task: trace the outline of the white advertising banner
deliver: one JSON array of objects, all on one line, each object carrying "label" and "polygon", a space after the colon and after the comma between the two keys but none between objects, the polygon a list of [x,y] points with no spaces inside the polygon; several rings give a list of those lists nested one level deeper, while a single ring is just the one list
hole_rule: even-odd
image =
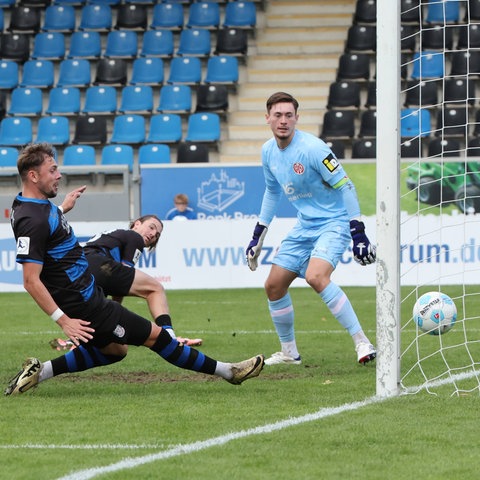
[{"label": "white advertising banner", "polygon": [[[168,289],[236,288],[247,287],[262,287],[268,273],[272,259],[283,238],[296,221],[291,218],[278,218],[273,221],[265,240],[258,268],[254,273],[249,270],[245,261],[245,249],[250,239],[256,220],[206,220],[165,222],[165,228],[155,252],[144,252],[137,267],[158,279]],[[479,215],[465,216],[459,215],[402,216],[402,239],[401,260],[402,284],[409,285],[479,283],[480,263]],[[0,291],[23,291],[21,266],[15,263],[15,245],[10,226],[4,223],[0,228]],[[353,261],[351,251],[347,249],[334,274],[334,280],[342,286],[375,286],[376,272],[375,265],[363,267]],[[80,222],[71,224],[79,240],[84,241],[99,232],[116,228],[127,228],[126,223],[112,222]],[[375,217],[365,219],[367,235],[375,242]],[[305,286],[304,280],[297,280],[296,286]]]}]

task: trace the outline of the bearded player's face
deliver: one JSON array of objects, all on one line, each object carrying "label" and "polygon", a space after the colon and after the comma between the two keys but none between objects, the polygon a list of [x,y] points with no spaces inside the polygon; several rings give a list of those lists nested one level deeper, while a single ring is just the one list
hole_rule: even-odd
[{"label": "bearded player's face", "polygon": [[282,102],[273,105],[267,114],[266,119],[276,139],[282,142],[288,141],[289,142],[293,136],[298,118],[292,103]]}]

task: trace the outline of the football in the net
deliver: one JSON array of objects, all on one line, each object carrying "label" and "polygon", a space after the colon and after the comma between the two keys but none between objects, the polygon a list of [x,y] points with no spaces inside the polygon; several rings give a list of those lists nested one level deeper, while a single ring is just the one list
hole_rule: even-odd
[{"label": "football in the net", "polygon": [[456,306],[452,299],[444,293],[433,291],[424,294],[418,298],[413,308],[413,317],[415,322],[422,331],[432,335],[438,335],[446,333],[454,326],[457,316],[457,311]]}]

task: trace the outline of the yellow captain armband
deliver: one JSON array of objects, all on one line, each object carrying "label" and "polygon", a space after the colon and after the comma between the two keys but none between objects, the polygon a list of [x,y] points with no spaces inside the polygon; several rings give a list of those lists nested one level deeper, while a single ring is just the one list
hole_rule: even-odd
[{"label": "yellow captain armband", "polygon": [[344,178],[332,186],[332,188],[337,189],[341,187],[351,180],[346,176]]}]

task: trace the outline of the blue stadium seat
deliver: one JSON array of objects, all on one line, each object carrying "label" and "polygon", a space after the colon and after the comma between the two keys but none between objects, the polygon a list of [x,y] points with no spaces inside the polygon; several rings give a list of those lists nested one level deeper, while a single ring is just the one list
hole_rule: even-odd
[{"label": "blue stadium seat", "polygon": [[13,61],[6,60],[2,60],[0,63],[0,89],[12,89],[18,86],[19,80],[19,67],[17,62]]},{"label": "blue stadium seat", "polygon": [[419,137],[417,136],[428,137],[431,132],[431,115],[428,109],[405,108],[401,110],[401,137],[406,138]]},{"label": "blue stadium seat", "polygon": [[215,113],[205,112],[195,113],[190,115],[188,119],[187,131],[185,139],[186,141],[199,142],[216,142],[220,140],[221,132],[219,115]]},{"label": "blue stadium seat", "polygon": [[117,92],[116,87],[104,85],[95,85],[97,86],[92,86],[86,89],[85,94],[85,102],[81,113],[90,114],[106,114],[110,115],[115,113],[117,109]]},{"label": "blue stadium seat", "polygon": [[197,57],[174,57],[170,63],[170,71],[167,83],[174,84],[188,84],[192,85],[200,83],[202,72],[202,67],[200,59]]},{"label": "blue stadium seat", "polygon": [[145,119],[143,116],[134,114],[125,114],[114,117],[113,128],[110,143],[133,144],[139,144],[144,142],[146,130],[145,129]]},{"label": "blue stadium seat", "polygon": [[104,56],[108,58],[132,58],[137,55],[138,43],[138,36],[136,31],[126,31],[124,30],[120,31],[116,30],[108,33],[105,47]]},{"label": "blue stadium seat", "polygon": [[6,147],[4,146],[0,148],[0,167],[16,167],[17,165],[18,152],[17,148],[13,147]]},{"label": "blue stadium seat", "polygon": [[423,80],[431,78],[441,78],[444,76],[445,68],[445,55],[443,52],[435,51],[423,51],[421,52],[415,52],[413,59],[413,64],[411,76],[412,79],[418,79]]},{"label": "blue stadium seat", "polygon": [[217,29],[220,23],[220,7],[218,3],[200,2],[190,4],[188,14],[188,19],[186,25],[189,28],[198,28]]},{"label": "blue stadium seat", "polygon": [[99,32],[95,31],[75,31],[70,38],[70,44],[68,58],[79,58],[92,59],[99,58],[101,54],[101,36]]},{"label": "blue stadium seat", "polygon": [[190,113],[192,108],[192,88],[188,85],[164,85],[160,91],[160,95],[159,104],[157,108],[157,112],[167,113],[171,112],[176,113]]},{"label": "blue stadium seat", "polygon": [[226,84],[230,84],[234,85],[238,83],[239,77],[239,66],[237,57],[225,55],[220,56],[213,56],[208,59],[207,64],[206,73],[204,81],[205,83]]},{"label": "blue stadium seat", "polygon": [[177,55],[196,56],[209,56],[211,51],[211,35],[209,30],[196,28],[194,29],[185,29],[180,32],[179,46],[176,52]]},{"label": "blue stadium seat", "polygon": [[47,7],[45,11],[43,24],[41,28],[43,31],[58,32],[72,32],[75,28],[76,23],[75,8],[71,5],[58,5],[54,4]]},{"label": "blue stadium seat", "polygon": [[426,22],[435,24],[458,23],[460,16],[460,4],[459,0],[429,0],[426,7],[427,8],[426,17]]},{"label": "blue stadium seat", "polygon": [[118,111],[123,114],[128,113],[148,114],[152,112],[153,108],[153,90],[151,86],[145,85],[130,85],[123,88],[121,92],[121,96],[120,105]]},{"label": "blue stadium seat", "polygon": [[10,106],[8,110],[8,115],[21,115],[36,116],[42,114],[43,107],[42,90],[39,88],[31,87],[17,87],[11,92]]},{"label": "blue stadium seat", "polygon": [[62,60],[65,55],[65,38],[63,32],[40,32],[35,35],[33,49],[31,56],[32,59],[53,60]]},{"label": "blue stadium seat", "polygon": [[130,171],[132,171],[134,162],[134,157],[133,148],[129,145],[107,145],[102,148],[101,157],[101,165],[127,165]]},{"label": "blue stadium seat", "polygon": [[148,30],[144,32],[142,39],[142,43],[140,51],[140,56],[153,57],[171,57],[174,52],[174,40],[172,30]]},{"label": "blue stadium seat", "polygon": [[52,115],[77,115],[80,111],[80,105],[81,97],[80,90],[76,87],[57,87],[50,89],[48,96],[48,104],[45,113]]},{"label": "blue stadium seat", "polygon": [[65,145],[69,142],[70,136],[69,121],[67,117],[61,116],[47,116],[39,118],[37,130],[36,142],[46,142],[55,145]]},{"label": "blue stadium seat", "polygon": [[152,17],[150,28],[155,29],[168,29],[179,30],[183,28],[184,22],[184,14],[182,4],[156,3],[153,8]]},{"label": "blue stadium seat", "polygon": [[182,137],[182,121],[180,115],[176,114],[158,114],[150,117],[150,123],[148,135],[146,141],[149,143],[176,143],[180,141]]},{"label": "blue stadium seat", "polygon": [[66,59],[60,62],[57,86],[64,86],[87,87],[91,84],[91,69],[89,60],[80,58],[78,59]]},{"label": "blue stadium seat", "polygon": [[[140,165],[145,164],[160,164],[171,163],[170,154],[170,147],[165,144],[146,144],[139,147],[138,159]],[[0,165],[1,163],[1,151],[0,149]],[[16,162],[16,156],[15,159]]]},{"label": "blue stadium seat", "polygon": [[96,165],[96,159],[95,148],[91,146],[87,145],[69,145],[64,149],[63,156],[63,166],[89,166]]},{"label": "blue stadium seat", "polygon": [[29,60],[24,63],[22,77],[20,84],[21,87],[35,87],[44,88],[51,87],[54,82],[54,65],[52,61],[48,60]]},{"label": "blue stadium seat", "polygon": [[225,9],[225,15],[223,23],[224,27],[246,28],[253,29],[256,25],[256,8],[254,2],[248,1],[234,1],[226,4]]},{"label": "blue stadium seat", "polygon": [[164,80],[164,70],[163,59],[156,57],[140,57],[133,61],[130,83],[132,85],[153,85],[158,86],[162,84]]},{"label": "blue stadium seat", "polygon": [[113,7],[119,6],[121,4],[121,0],[86,0],[88,4],[89,3],[94,4],[98,4],[102,5],[105,4],[110,6]]},{"label": "blue stadium seat", "polygon": [[9,146],[22,146],[32,142],[33,135],[32,128],[32,119],[25,117],[6,117],[1,120],[0,125],[0,145]]},{"label": "blue stadium seat", "polygon": [[80,17],[79,30],[83,30],[105,32],[111,30],[112,26],[112,12],[111,7],[107,4],[88,4],[82,7]]}]

